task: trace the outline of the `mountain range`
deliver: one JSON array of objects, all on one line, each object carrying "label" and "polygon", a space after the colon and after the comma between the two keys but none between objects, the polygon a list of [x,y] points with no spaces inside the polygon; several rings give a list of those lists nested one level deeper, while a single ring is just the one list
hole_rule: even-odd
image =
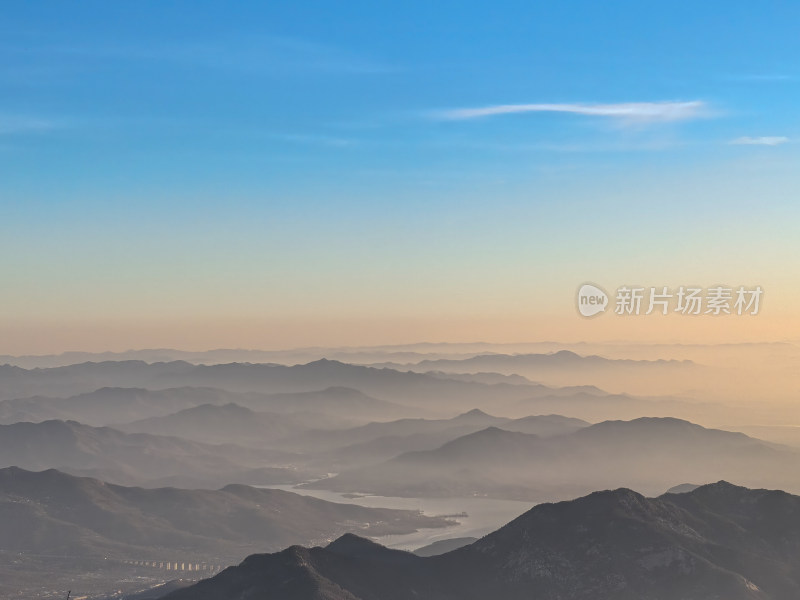
[{"label": "mountain range", "polygon": [[316,488],[384,495],[429,496],[480,496],[538,501],[575,497],[593,490],[625,486],[647,494],[661,493],[679,481],[708,481],[720,476],[752,485],[780,486],[800,491],[800,479],[796,467],[800,454],[796,449],[772,444],[739,433],[710,429],[674,418],[641,418],[630,421],[607,421],[551,437],[501,429],[503,425],[489,427],[452,440],[435,449],[408,452],[381,463],[346,470],[333,477],[306,485]]},{"label": "mountain range", "polygon": [[215,487],[231,483],[249,483],[256,484],[291,483],[306,480],[315,474],[301,470],[303,458],[295,454],[275,450],[247,448],[231,444],[219,445],[204,444],[175,437],[141,434],[130,434],[106,427],[97,428],[75,422],[54,420],[40,423],[19,423],[0,426],[0,467],[16,466],[31,470],[57,468],[73,474],[94,476],[117,484],[154,486],[177,485],[185,487]]},{"label": "mountain range", "polygon": [[[154,390],[139,388],[106,387],[68,397],[55,397],[35,396],[0,401],[0,423],[37,422],[48,420],[73,420],[93,426],[113,425],[146,419],[167,416],[176,412],[208,404],[213,405],[235,404],[256,410],[284,413],[291,412],[313,412],[326,418],[319,425],[345,426],[374,419],[391,419],[409,415],[412,411],[406,407],[370,397],[357,390],[343,387],[332,387],[304,392],[266,394],[255,392],[233,392],[217,388],[185,386]],[[353,415],[349,419],[341,414]]]},{"label": "mountain range", "polygon": [[491,426],[501,427],[505,430],[536,434],[544,438],[573,432],[590,424],[583,420],[554,415],[538,415],[515,419],[492,416],[476,408],[451,419],[405,419],[387,422],[375,422],[352,428],[323,431],[313,430],[285,440],[283,447],[301,452],[310,452],[316,459],[311,463],[334,471],[388,459],[407,452],[427,449],[432,450],[452,440]]},{"label": "mountain range", "polygon": [[324,432],[330,429],[342,427],[353,422],[324,413],[298,412],[280,413],[256,411],[233,403],[222,405],[206,404],[182,410],[166,416],[157,416],[115,426],[115,428],[128,433],[144,433],[171,436],[213,444],[236,443],[254,447],[269,446],[287,438],[292,439],[312,431]]},{"label": "mountain range", "polygon": [[261,489],[232,483],[219,490],[164,488],[153,489],[119,486],[91,478],[73,476],[54,469],[38,472],[10,467],[0,469],[0,504],[3,516],[0,522],[0,550],[21,553],[67,553],[86,556],[167,559],[175,553],[215,560],[241,560],[248,552],[279,549],[288,545],[325,543],[348,531],[370,536],[409,533],[421,528],[446,528],[451,522],[443,518],[422,516],[418,511],[360,507],[352,504],[339,504],[275,489]]},{"label": "mountain range", "polygon": [[555,352],[510,354],[492,353],[464,357],[423,359],[415,362],[405,363],[392,361],[372,363],[373,367],[385,367],[404,371],[458,373],[489,372],[508,375],[519,375],[547,385],[599,385],[610,391],[643,394],[682,393],[687,382],[700,382],[709,373],[705,366],[689,360],[666,359],[660,358],[652,359],[610,358],[593,354],[585,355],[563,349]]},{"label": "mountain range", "polygon": [[628,489],[597,492],[573,501],[539,505],[497,531],[469,545],[438,556],[422,557],[386,548],[349,534],[324,547],[308,548],[294,546],[278,553],[249,556],[245,561],[191,587],[168,594],[164,600],[242,600],[259,597],[298,600],[482,600],[487,598],[568,600],[795,600],[800,594],[800,498],[780,491],[751,490],[720,481],[686,493],[647,498]]},{"label": "mountain range", "polygon": [[53,368],[29,369],[8,365],[0,366],[0,422],[37,421],[52,419],[76,420],[94,425],[112,425],[168,414],[203,404],[236,404],[259,411],[280,412],[314,411],[362,422],[413,417],[446,418],[474,407],[509,416],[555,413],[588,420],[650,416],[672,416],[711,423],[731,419],[746,423],[753,419],[753,407],[740,407],[733,411],[730,406],[669,396],[648,397],[610,394],[584,381],[581,369],[613,374],[611,366],[623,368],[643,381],[655,382],[655,376],[676,382],[675,370],[694,369],[694,364],[677,361],[628,361],[558,352],[552,355],[492,356],[496,361],[524,359],[545,364],[564,361],[566,370],[544,367],[544,374],[563,373],[557,383],[545,386],[511,374],[488,373],[466,361],[455,361],[450,368],[463,370],[451,373],[402,371],[408,367],[378,368],[325,360],[295,365],[234,363],[197,366],[183,361],[150,364],[140,361],[85,363]]},{"label": "mountain range", "polygon": [[[8,598],[63,598],[67,589],[82,590],[75,595],[90,593],[97,598],[113,589],[141,589],[143,585],[155,585],[179,574],[154,567],[164,561],[224,565],[238,562],[249,553],[276,550],[291,544],[324,544],[348,531],[371,536],[411,533],[420,528],[444,528],[452,523],[447,519],[423,516],[418,511],[371,508],[328,502],[283,491],[230,484],[219,490],[192,490],[172,488],[148,489],[118,486],[92,478],[76,477],[52,469],[38,473],[12,467],[0,469],[0,596]],[[132,565],[132,561],[148,561],[147,568]],[[183,572],[182,577],[192,577],[197,574]]]},{"label": "mountain range", "polygon": [[316,391],[331,387],[353,388],[382,399],[407,405],[420,406],[443,395],[459,395],[465,401],[489,398],[493,396],[523,398],[530,395],[535,384],[524,385],[503,383],[493,384],[438,377],[430,375],[355,365],[322,359],[306,364],[292,365],[236,363],[207,365],[195,365],[182,361],[155,363],[135,361],[85,363],[42,369],[29,369],[8,365],[0,365],[0,400],[37,396],[55,396],[85,394],[103,387],[139,387],[154,390],[176,387],[214,387],[233,392],[257,392],[267,394]]}]

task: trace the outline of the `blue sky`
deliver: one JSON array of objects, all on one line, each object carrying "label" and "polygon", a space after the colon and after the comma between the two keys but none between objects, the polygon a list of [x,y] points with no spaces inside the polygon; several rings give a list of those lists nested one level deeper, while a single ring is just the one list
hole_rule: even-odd
[{"label": "blue sky", "polygon": [[[546,287],[565,295],[588,277],[618,282],[631,277],[671,285],[684,276],[698,280],[763,278],[786,291],[785,306],[794,305],[796,290],[780,259],[796,255],[800,89],[800,6],[795,2],[557,2],[387,2],[383,3],[61,2],[6,2],[0,10],[0,163],[1,271],[11,290],[0,320],[18,324],[101,316],[130,321],[188,313],[206,318],[241,315],[393,318],[397,315],[435,317],[460,306],[463,317],[524,313]],[[547,300],[542,310],[560,311],[558,300]]]}]

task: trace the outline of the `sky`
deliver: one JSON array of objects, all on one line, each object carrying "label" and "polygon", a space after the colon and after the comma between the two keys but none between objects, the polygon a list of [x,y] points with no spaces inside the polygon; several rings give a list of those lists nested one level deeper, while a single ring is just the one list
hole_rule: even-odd
[{"label": "sky", "polygon": [[[671,342],[800,339],[798,260],[800,219],[800,3],[787,1],[631,2],[237,2],[11,2],[0,6],[0,350],[12,354],[156,347],[203,348],[383,344],[428,341],[646,340]],[[575,306],[576,289],[585,282],[597,283],[612,296],[620,286],[762,286],[764,301],[758,316],[662,315],[580,317]]]}]

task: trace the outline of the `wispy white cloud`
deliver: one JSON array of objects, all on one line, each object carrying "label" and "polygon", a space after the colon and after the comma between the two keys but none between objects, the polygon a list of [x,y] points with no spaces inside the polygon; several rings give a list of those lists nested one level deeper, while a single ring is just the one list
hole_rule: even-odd
[{"label": "wispy white cloud", "polygon": [[743,136],[728,142],[732,145],[752,145],[775,146],[781,145],[789,142],[790,138],[783,136],[769,136],[753,137]]},{"label": "wispy white cloud", "polygon": [[601,141],[569,142],[513,143],[474,141],[459,140],[432,144],[437,147],[447,147],[494,152],[521,153],[534,153],[538,152],[553,153],[598,153],[655,152],[687,146],[686,142],[679,142],[672,140],[620,140],[616,142]]},{"label": "wispy white cloud", "polygon": [[646,102],[607,104],[555,103],[494,105],[485,107],[452,109],[433,113],[434,117],[451,120],[464,120],[501,115],[537,112],[549,112],[564,113],[611,118],[615,120],[640,123],[678,121],[698,118],[707,114],[707,106],[703,101],[667,102]]}]

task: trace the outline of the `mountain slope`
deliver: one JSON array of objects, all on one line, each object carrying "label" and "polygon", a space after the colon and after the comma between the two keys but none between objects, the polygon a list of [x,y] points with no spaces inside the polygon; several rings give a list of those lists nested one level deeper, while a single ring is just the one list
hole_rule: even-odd
[{"label": "mountain slope", "polygon": [[299,479],[297,466],[302,457],[284,452],[246,448],[233,445],[210,445],[171,437],[143,434],[129,434],[107,427],[97,428],[70,421],[46,421],[41,423],[19,423],[11,425],[0,425],[0,467],[15,466],[32,470],[58,468],[74,474],[88,474],[121,484],[138,484],[153,487],[164,483],[216,487],[234,482],[266,484],[272,482],[290,483]]},{"label": "mountain slope", "polygon": [[609,421],[578,429],[572,433],[547,438],[492,427],[453,440],[434,450],[409,452],[382,463],[346,470],[334,477],[313,483],[316,488],[373,493],[385,495],[430,496],[484,495],[540,501],[581,495],[592,490],[625,486],[650,494],[657,494],[681,481],[710,481],[721,476],[755,486],[783,486],[800,491],[800,480],[795,466],[800,454],[793,449],[776,446],[736,433],[710,429],[673,418],[643,418],[630,421]]},{"label": "mountain slope", "polygon": [[174,436],[211,444],[237,443],[252,446],[265,446],[287,437],[294,438],[317,427],[329,427],[342,424],[342,419],[314,413],[274,413],[255,411],[233,403],[222,405],[206,404],[186,409],[166,416],[154,417],[114,426],[115,428],[128,433],[138,432],[159,435]]},{"label": "mountain slope", "polygon": [[248,552],[276,549],[292,544],[326,542],[347,531],[357,531],[366,535],[408,533],[422,527],[444,527],[449,523],[444,519],[421,516],[417,511],[366,508],[350,504],[338,504],[277,490],[230,485],[220,490],[187,490],[172,488],[147,489],[118,486],[90,478],[75,477],[55,470],[34,472],[12,467],[0,471],[0,551],[128,558],[164,559],[175,553],[219,560],[239,560]]},{"label": "mountain slope", "polygon": [[354,428],[330,431],[313,431],[285,440],[286,449],[313,453],[313,465],[318,468],[337,473],[387,460],[412,451],[433,450],[460,437],[477,432],[488,426],[502,427],[506,431],[535,434],[546,438],[573,432],[590,424],[582,420],[553,415],[532,416],[516,419],[493,417],[478,410],[473,410],[451,419],[442,420],[408,419],[383,423],[374,423]]},{"label": "mountain slope", "polygon": [[[36,396],[0,401],[0,423],[11,424],[24,421],[39,422],[50,420],[73,420],[93,426],[115,425],[145,419],[162,417],[203,405],[235,404],[260,411],[286,412],[315,412],[327,417],[316,426],[323,427],[325,420],[342,426],[371,419],[397,418],[408,415],[410,411],[406,408],[370,397],[355,389],[335,387],[305,392],[266,394],[255,392],[233,392],[212,387],[195,387],[186,386],[155,390],[136,388],[106,387],[64,398]],[[341,414],[349,414],[359,417],[348,422]]]},{"label": "mountain slope", "polygon": [[640,394],[675,393],[683,389],[686,381],[700,381],[706,371],[703,366],[688,360],[657,359],[651,360],[620,358],[609,358],[597,355],[580,355],[568,349],[550,353],[502,354],[483,354],[464,358],[444,359],[428,359],[409,364],[386,362],[373,365],[409,371],[420,372],[466,373],[487,372],[509,375],[520,375],[543,384],[560,386],[571,385],[596,385],[613,392],[627,392]]},{"label": "mountain slope", "polygon": [[452,439],[492,426],[501,427],[509,431],[517,431],[547,436],[552,436],[573,432],[590,424],[579,419],[569,418],[558,415],[538,415],[515,419],[492,416],[478,409],[474,409],[450,419],[403,419],[385,422],[373,422],[357,427],[325,431],[313,430],[287,441],[289,448],[327,450],[375,442],[372,448],[377,448],[382,440],[393,439],[397,441],[406,438],[413,438],[413,443],[408,444],[408,449],[421,446],[414,446],[425,438],[439,442],[434,448]]},{"label": "mountain slope", "polygon": [[225,404],[227,392],[211,388],[199,388],[187,387],[153,391],[141,388],[124,388],[104,387],[91,392],[63,398],[37,396],[0,401],[0,422],[8,424],[25,421],[38,422],[49,420],[74,420],[91,426],[101,426],[149,417],[161,416],[203,404]]},{"label": "mountain slope", "polygon": [[687,493],[650,499],[625,489],[595,493],[574,501],[540,505],[485,538],[444,555],[423,558],[378,547],[350,535],[324,548],[290,548],[278,554],[256,555],[210,579],[166,596],[167,600],[240,600],[257,597],[279,597],[285,600],[479,600],[484,598],[586,600],[792,600],[800,596],[800,575],[795,566],[800,559],[800,498],[779,491],[751,490],[720,482]]},{"label": "mountain slope", "polygon": [[[461,374],[453,377],[425,372],[355,365],[329,360],[293,365],[231,363],[212,365],[195,365],[179,361],[149,364],[139,361],[88,363],[53,368],[28,370],[7,365],[0,365],[0,422],[15,422],[20,420],[73,419],[101,426],[166,414],[205,403],[223,404],[232,402],[255,410],[276,412],[299,411],[323,412],[363,421],[396,419],[406,417],[443,417],[475,407],[512,416],[553,413],[595,421],[604,418],[633,418],[646,415],[674,416],[696,420],[720,421],[720,415],[746,422],[753,417],[753,408],[739,408],[733,417],[728,406],[669,398],[650,399],[619,394],[610,395],[593,386],[576,384],[602,383],[602,378],[611,378],[614,390],[634,393],[643,381],[650,395],[655,387],[662,396],[683,378],[674,376],[674,371],[695,367],[676,362],[625,361],[575,355],[563,361],[566,365],[589,365],[576,374],[570,369],[550,369],[549,362],[562,360],[557,355],[529,355],[527,359],[545,362],[541,376],[559,379],[548,384],[566,386],[560,389],[517,380],[485,380]],[[198,392],[198,399],[166,411],[151,404],[143,411],[99,418],[108,408],[96,404],[98,415],[84,406],[75,408],[40,397],[83,396],[104,388],[136,388],[161,391],[188,387],[200,390],[215,388],[218,392]],[[627,388],[616,374],[619,369],[631,374],[633,387]],[[520,357],[511,357],[513,371]],[[469,364],[452,368],[470,369]],[[662,388],[656,385],[661,379],[665,380]],[[310,394],[307,398],[293,394]]]},{"label": "mountain slope", "polygon": [[393,402],[418,406],[448,404],[474,406],[478,403],[513,399],[519,400],[539,392],[541,387],[534,384],[487,383],[438,377],[433,375],[354,365],[323,359],[309,363],[290,366],[270,364],[235,363],[210,365],[195,365],[181,361],[149,364],[141,361],[131,361],[87,363],[41,369],[28,369],[0,364],[0,400],[38,396],[57,396],[83,394],[105,387],[135,387],[156,390],[188,386],[217,388],[242,393],[280,394],[315,391],[330,388],[349,388],[359,390],[365,394]]}]

